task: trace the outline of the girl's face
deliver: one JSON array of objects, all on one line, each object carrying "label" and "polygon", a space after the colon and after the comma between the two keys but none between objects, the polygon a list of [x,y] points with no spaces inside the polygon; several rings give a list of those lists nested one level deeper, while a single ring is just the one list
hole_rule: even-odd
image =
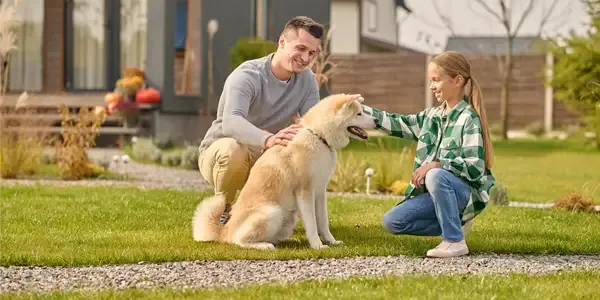
[{"label": "girl's face", "polygon": [[453,78],[445,73],[439,66],[431,62],[428,67],[428,74],[430,81],[430,89],[434,94],[438,102],[442,102],[450,100],[456,100],[459,98],[460,92],[462,88],[462,83],[464,79],[459,75]]}]

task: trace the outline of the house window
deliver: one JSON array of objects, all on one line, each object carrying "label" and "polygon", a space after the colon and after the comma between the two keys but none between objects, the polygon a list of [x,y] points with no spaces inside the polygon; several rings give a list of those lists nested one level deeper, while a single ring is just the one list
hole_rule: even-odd
[{"label": "house window", "polygon": [[[21,1],[15,6],[16,10],[16,19],[20,21],[16,31],[16,39],[15,43],[16,49],[13,50],[9,58],[8,71],[9,73],[7,89],[13,91],[40,91],[42,88],[42,74],[43,56],[42,52],[43,36],[44,8],[44,0],[29,0],[25,1]],[[14,4],[15,0],[5,0],[10,5]]]},{"label": "house window", "polygon": [[367,21],[367,26],[369,31],[373,32],[377,30],[377,5],[376,1],[372,0],[368,1],[367,1],[366,5]]},{"label": "house window", "polygon": [[176,9],[176,13],[175,36],[175,49],[179,51],[184,51],[186,47],[187,29],[188,2],[187,0],[177,0]]},{"label": "house window", "polygon": [[72,44],[72,67],[69,81],[67,83],[67,88],[79,90],[102,90],[106,88],[105,63],[105,48],[106,44],[105,31],[105,1],[91,0],[72,0],[72,20],[70,25]]},{"label": "house window", "polygon": [[120,16],[120,27],[121,69],[134,68],[145,69],[146,59],[146,44],[148,0],[130,0],[126,1],[121,1]]}]

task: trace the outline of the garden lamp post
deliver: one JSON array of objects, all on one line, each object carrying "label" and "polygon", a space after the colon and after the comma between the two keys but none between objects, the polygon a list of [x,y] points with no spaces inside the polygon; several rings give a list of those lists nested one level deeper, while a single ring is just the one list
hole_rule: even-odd
[{"label": "garden lamp post", "polygon": [[371,168],[367,168],[365,171],[365,174],[367,178],[366,187],[366,194],[369,195],[370,195],[370,191],[371,177],[373,176],[374,172],[375,171]]}]

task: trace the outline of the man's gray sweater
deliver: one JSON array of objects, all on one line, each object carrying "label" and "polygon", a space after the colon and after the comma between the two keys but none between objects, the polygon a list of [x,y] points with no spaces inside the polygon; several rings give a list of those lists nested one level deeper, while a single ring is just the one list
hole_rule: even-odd
[{"label": "man's gray sweater", "polygon": [[264,147],[265,141],[269,136],[290,125],[296,113],[304,114],[319,101],[319,93],[314,73],[307,67],[303,72],[293,75],[287,82],[276,79],[271,70],[271,59],[273,54],[261,58],[244,62],[231,73],[226,80],[219,102],[216,119],[208,130],[199,148],[200,154],[217,139],[225,137],[231,137],[257,151]]}]

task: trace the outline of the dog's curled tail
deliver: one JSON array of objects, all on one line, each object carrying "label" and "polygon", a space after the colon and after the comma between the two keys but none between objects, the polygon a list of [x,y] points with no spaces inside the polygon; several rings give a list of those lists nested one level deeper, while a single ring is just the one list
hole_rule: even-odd
[{"label": "dog's curled tail", "polygon": [[224,213],[226,205],[225,197],[221,194],[218,194],[202,200],[198,205],[194,213],[192,220],[192,227],[193,239],[196,241],[219,241],[221,232],[223,228],[220,222],[220,216]]}]

